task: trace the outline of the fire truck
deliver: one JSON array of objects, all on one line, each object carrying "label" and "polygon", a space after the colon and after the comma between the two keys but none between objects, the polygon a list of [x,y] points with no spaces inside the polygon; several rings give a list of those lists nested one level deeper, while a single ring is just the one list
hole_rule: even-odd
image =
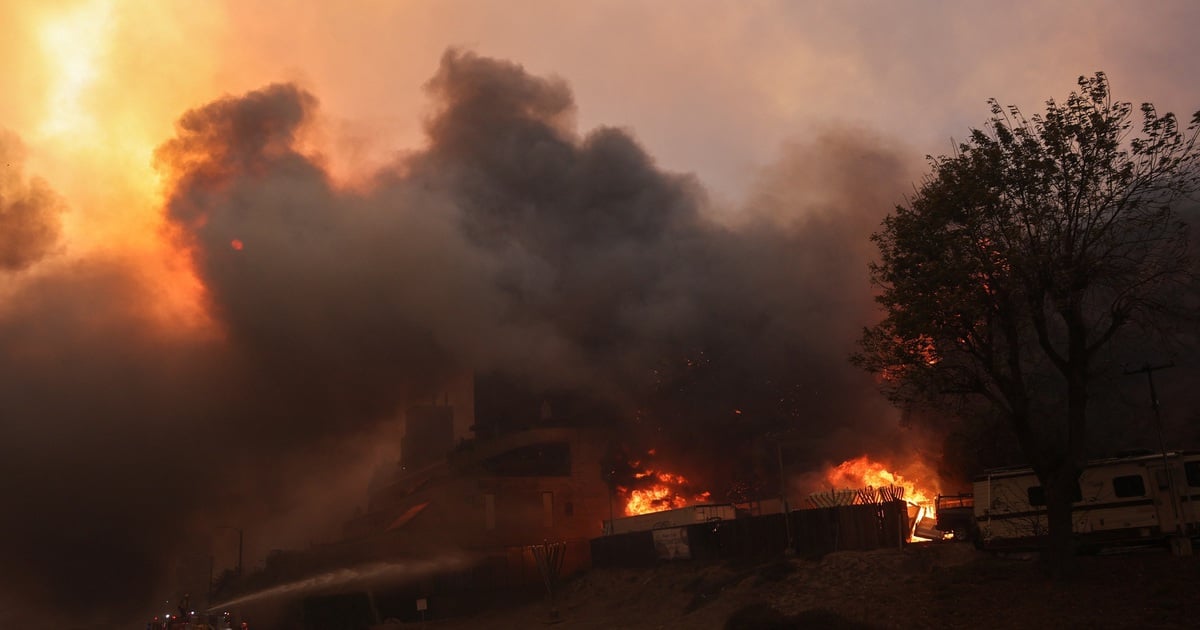
[{"label": "fire truck", "polygon": [[[190,609],[190,596],[185,595],[179,606],[177,615],[169,613],[160,617],[156,615],[146,626],[148,630],[229,630],[233,629],[231,613],[225,612],[220,615],[199,613]],[[242,624],[242,628],[246,628],[246,624]]]}]

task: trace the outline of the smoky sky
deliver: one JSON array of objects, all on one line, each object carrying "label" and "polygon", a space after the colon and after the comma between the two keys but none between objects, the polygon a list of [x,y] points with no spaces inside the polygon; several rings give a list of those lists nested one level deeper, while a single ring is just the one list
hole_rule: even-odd
[{"label": "smoky sky", "polygon": [[18,137],[0,127],[0,273],[24,270],[50,253],[59,240],[61,230],[59,216],[63,204],[47,183],[39,179],[28,179],[24,173],[24,149]]},{"label": "smoky sky", "polygon": [[[1,492],[8,498],[2,528],[0,620],[38,625],[21,610],[54,607],[72,614],[141,611],[174,569],[177,556],[220,525],[235,522],[251,533],[256,515],[289,510],[312,478],[337,476],[345,444],[369,438],[408,401],[437,393],[447,380],[468,371],[500,372],[534,388],[571,388],[610,403],[613,432],[635,448],[657,448],[663,458],[719,494],[736,476],[752,476],[773,436],[789,435],[798,463],[897,449],[895,415],[846,359],[859,328],[876,318],[865,268],[873,253],[867,237],[912,179],[910,158],[893,144],[863,129],[829,129],[811,142],[792,144],[762,178],[737,222],[715,220],[702,181],[660,169],[630,131],[615,127],[577,130],[574,98],[565,79],[532,75],[517,64],[451,49],[426,87],[432,107],[424,123],[428,141],[352,188],[334,182],[319,156],[301,150],[300,137],[319,111],[318,97],[293,84],[274,84],[186,111],[154,157],[169,190],[164,211],[179,243],[194,260],[219,335],[172,335],[150,324],[140,305],[154,297],[137,272],[144,261],[104,253],[49,268],[38,281],[17,285],[0,317]],[[52,193],[30,183],[14,204],[6,199],[13,180],[5,174],[0,255],[8,274],[33,262],[51,248],[54,222]]]}]

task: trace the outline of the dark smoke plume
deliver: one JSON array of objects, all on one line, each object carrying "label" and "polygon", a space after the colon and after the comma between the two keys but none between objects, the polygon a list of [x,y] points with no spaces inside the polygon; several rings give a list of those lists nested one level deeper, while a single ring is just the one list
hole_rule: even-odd
[{"label": "dark smoke plume", "polygon": [[404,402],[439,391],[447,379],[471,370],[498,373],[534,388],[571,388],[606,402],[612,424],[634,452],[649,448],[720,497],[762,485],[778,439],[788,439],[796,465],[895,449],[895,415],[845,358],[860,326],[875,317],[864,266],[873,254],[867,237],[912,176],[896,148],[864,131],[832,130],[810,144],[790,146],[736,220],[717,221],[698,180],[661,170],[627,130],[576,130],[573,97],[564,81],[531,76],[516,64],[451,51],[428,86],[435,108],[427,123],[429,146],[377,173],[366,188],[347,189],[334,184],[319,158],[299,151],[296,138],[312,120],[317,99],[294,85],[275,85],[188,111],[156,157],[170,188],[166,214],[194,260],[220,334],[193,340],[156,329],[137,306],[154,299],[135,271],[137,261],[89,259],[24,287],[0,315],[0,405],[5,421],[0,448],[0,492],[11,499],[0,531],[3,592],[0,621],[17,620],[16,601],[62,605],[70,614],[142,610],[185,553],[226,524],[267,539],[314,490],[353,496],[364,488],[337,485],[340,474]]}]

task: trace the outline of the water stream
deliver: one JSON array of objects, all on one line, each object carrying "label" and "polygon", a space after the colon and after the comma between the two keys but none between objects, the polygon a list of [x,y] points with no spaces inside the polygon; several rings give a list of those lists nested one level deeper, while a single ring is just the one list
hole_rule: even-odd
[{"label": "water stream", "polygon": [[400,562],[383,562],[339,569],[284,584],[274,586],[211,606],[209,612],[221,610],[252,602],[276,597],[297,595],[356,584],[365,584],[414,578],[445,571],[452,571],[469,566],[471,559],[467,554],[450,554],[434,558],[409,560]]}]

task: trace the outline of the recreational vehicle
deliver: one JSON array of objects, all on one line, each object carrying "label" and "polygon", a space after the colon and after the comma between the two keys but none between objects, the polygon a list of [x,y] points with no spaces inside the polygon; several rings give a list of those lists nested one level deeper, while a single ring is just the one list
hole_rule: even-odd
[{"label": "recreational vehicle", "polygon": [[[1124,456],[1088,462],[1079,479],[1072,515],[1074,532],[1082,545],[1126,544],[1200,535],[1200,452],[1169,452]],[[974,481],[974,512],[980,544],[985,548],[1024,548],[1037,546],[1048,533],[1044,491],[1032,469],[1025,467],[991,470]]]},{"label": "recreational vehicle", "polygon": [[701,504],[686,507],[607,520],[603,521],[603,530],[605,535],[683,527],[698,523],[715,522],[735,519],[737,515],[735,507],[730,504]]}]

